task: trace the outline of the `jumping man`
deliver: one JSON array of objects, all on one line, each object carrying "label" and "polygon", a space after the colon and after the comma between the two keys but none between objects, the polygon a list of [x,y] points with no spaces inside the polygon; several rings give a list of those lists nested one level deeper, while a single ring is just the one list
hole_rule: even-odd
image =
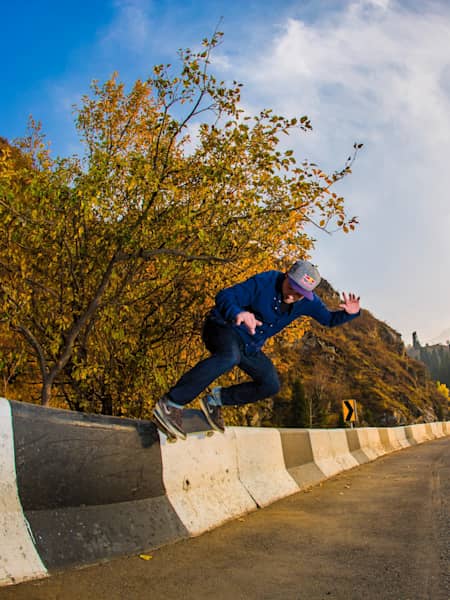
[{"label": "jumping man", "polygon": [[341,325],[360,315],[359,297],[352,293],[344,294],[339,310],[331,312],[314,292],[321,279],[317,268],[308,261],[299,260],[285,273],[274,270],[260,273],[242,282],[217,293],[215,306],[207,316],[203,326],[202,338],[211,355],[198,363],[190,370],[156,403],[153,416],[177,437],[186,438],[182,423],[182,410],[220,376],[237,366],[253,380],[226,387],[218,387],[200,400],[201,407],[210,425],[218,431],[225,431],[221,406],[235,406],[253,403],[276,394],[280,387],[278,375],[272,361],[263,353],[262,348],[266,340],[279,332],[298,317],[312,317],[323,325],[330,327]]}]

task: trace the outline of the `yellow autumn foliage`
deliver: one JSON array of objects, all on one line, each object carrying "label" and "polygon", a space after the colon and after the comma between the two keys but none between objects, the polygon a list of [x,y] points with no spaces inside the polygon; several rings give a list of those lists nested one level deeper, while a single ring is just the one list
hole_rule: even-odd
[{"label": "yellow autumn foliage", "polygon": [[[266,269],[285,269],[293,259],[309,256],[314,241],[303,229],[308,221],[349,231],[356,221],[345,216],[344,199],[331,191],[332,185],[351,170],[348,163],[341,172],[329,174],[303,160],[299,165],[292,150],[280,151],[280,138],[298,130],[310,130],[308,117],[285,118],[268,109],[250,117],[241,109],[241,84],[226,85],[209,72],[210,55],[222,36],[218,33],[197,52],[181,51],[179,70],[159,64],[146,81],[137,80],[128,92],[115,74],[103,84],[95,82],[78,109],[76,123],[84,149],[83,156],[52,157],[40,127],[31,121],[29,135],[15,144],[0,143],[0,304],[1,324],[0,339],[8,336],[26,345],[34,380],[40,379],[40,401],[44,404],[118,415],[145,416],[158,396],[204,353],[199,336],[202,319],[220,289]],[[304,325],[298,324],[285,335],[301,336]],[[194,127],[199,136],[190,138]]]}]

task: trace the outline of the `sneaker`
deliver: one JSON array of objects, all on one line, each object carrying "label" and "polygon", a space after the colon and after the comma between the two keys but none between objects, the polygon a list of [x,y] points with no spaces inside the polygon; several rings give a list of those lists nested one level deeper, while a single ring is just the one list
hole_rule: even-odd
[{"label": "sneaker", "polygon": [[214,388],[212,394],[208,395],[200,400],[200,405],[202,410],[205,415],[208,422],[212,428],[222,433],[225,431],[225,427],[223,418],[222,413],[222,407],[218,405],[211,404],[211,400],[220,399],[220,388]]},{"label": "sneaker", "polygon": [[183,428],[182,419],[182,409],[173,406],[169,404],[169,397],[165,395],[157,401],[153,413],[154,417],[171,433],[182,439],[186,439],[186,434]]}]

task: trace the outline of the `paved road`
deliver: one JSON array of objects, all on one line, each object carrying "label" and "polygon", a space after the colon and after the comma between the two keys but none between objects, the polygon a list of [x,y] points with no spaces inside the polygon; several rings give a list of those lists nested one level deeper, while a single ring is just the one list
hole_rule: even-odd
[{"label": "paved road", "polygon": [[450,600],[450,438],[444,438],[395,453],[335,477],[308,491],[299,493],[201,536],[164,547],[151,553],[153,558],[148,561],[132,557],[1,590],[0,600],[189,600],[193,599],[240,600]]}]

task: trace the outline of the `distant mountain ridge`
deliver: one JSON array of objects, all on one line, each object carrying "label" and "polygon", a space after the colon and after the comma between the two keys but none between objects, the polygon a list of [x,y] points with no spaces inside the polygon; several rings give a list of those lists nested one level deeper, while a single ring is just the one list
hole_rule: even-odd
[{"label": "distant mountain ridge", "polygon": [[439,344],[443,344],[448,345],[450,341],[450,328],[446,329],[442,332],[437,337],[432,339],[429,343],[430,345]]},{"label": "distant mountain ridge", "polygon": [[440,343],[421,345],[416,332],[413,332],[412,337],[413,344],[407,348],[408,355],[415,359],[424,363],[428,368],[431,378],[445,384],[450,388],[450,345],[447,343]]}]

